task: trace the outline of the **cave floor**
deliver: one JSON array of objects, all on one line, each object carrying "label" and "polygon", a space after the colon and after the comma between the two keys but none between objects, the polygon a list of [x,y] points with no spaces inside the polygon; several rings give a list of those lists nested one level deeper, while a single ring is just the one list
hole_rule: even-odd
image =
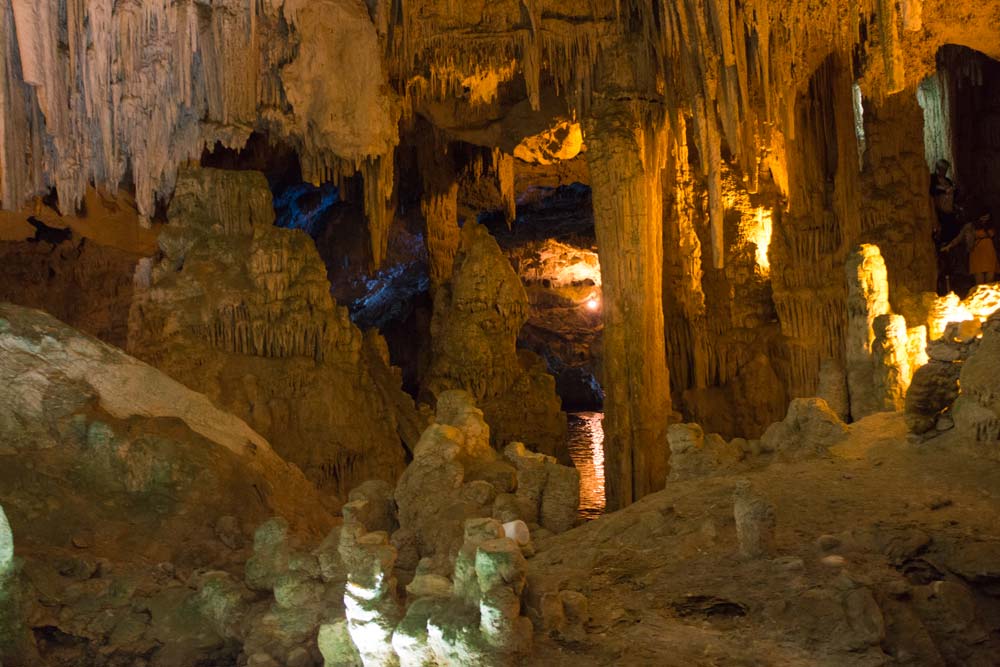
[{"label": "cave floor", "polygon": [[[538,634],[530,665],[824,665],[933,664],[996,665],[1000,650],[1000,528],[995,523],[1000,507],[1000,463],[971,452],[950,433],[923,444],[908,442],[902,415],[885,413],[858,422],[829,458],[770,465],[750,473],[677,482],[630,507],[541,542],[529,565],[530,594],[570,589],[586,594],[592,617],[581,632]],[[755,491],[773,503],[777,520],[775,551],[772,558],[745,560],[739,556],[732,497],[738,479],[751,479]]]}]

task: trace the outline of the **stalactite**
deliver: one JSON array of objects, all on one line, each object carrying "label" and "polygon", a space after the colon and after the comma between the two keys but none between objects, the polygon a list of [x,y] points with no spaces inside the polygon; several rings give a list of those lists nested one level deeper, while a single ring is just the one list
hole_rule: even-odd
[{"label": "stalactite", "polygon": [[881,42],[880,46],[886,75],[886,93],[891,94],[898,92],[905,86],[903,55],[898,32],[898,23],[897,0],[877,0],[877,8]]},{"label": "stalactite", "polygon": [[391,152],[384,155],[369,158],[364,162],[362,171],[364,182],[364,208],[368,220],[373,267],[378,269],[385,258],[394,209],[392,204],[395,184],[395,167],[394,156]]},{"label": "stalactite", "polygon": [[505,220],[510,228],[516,217],[515,163],[514,157],[499,150],[495,150],[493,154],[493,160],[502,201]]}]

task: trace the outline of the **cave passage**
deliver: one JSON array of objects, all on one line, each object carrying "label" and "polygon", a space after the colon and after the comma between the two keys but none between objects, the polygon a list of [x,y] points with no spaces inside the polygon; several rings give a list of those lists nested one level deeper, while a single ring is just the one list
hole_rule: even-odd
[{"label": "cave passage", "polygon": [[[931,195],[940,230],[935,237],[938,253],[938,291],[941,296],[953,291],[964,297],[982,279],[989,283],[997,273],[996,248],[990,254],[987,244],[992,244],[998,230],[996,219],[1000,204],[1000,63],[980,52],[964,46],[949,44],[940,48],[936,55],[937,71],[920,84],[917,93],[924,115],[924,146],[931,179]],[[935,174],[940,168],[942,176]]]}]

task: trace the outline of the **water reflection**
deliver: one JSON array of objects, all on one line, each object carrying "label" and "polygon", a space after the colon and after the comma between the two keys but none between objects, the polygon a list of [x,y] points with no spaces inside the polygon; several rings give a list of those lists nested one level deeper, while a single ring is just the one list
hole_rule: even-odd
[{"label": "water reflection", "polygon": [[579,513],[582,518],[588,520],[597,518],[603,514],[606,506],[605,491],[603,413],[586,412],[568,415],[568,446],[571,457],[581,476],[581,492]]}]

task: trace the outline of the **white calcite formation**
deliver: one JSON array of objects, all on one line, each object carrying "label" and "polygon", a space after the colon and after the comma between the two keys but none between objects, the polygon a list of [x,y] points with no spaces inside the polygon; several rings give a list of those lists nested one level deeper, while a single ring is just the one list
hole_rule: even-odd
[{"label": "white calcite formation", "polygon": [[363,172],[373,229],[373,251],[378,261],[388,229],[385,211],[394,184],[390,157],[397,140],[398,101],[386,86],[378,32],[362,0],[276,1],[193,3],[83,1],[67,4],[49,0],[16,0],[0,10],[0,203],[10,210],[55,185],[61,210],[68,214],[82,201],[88,181],[114,192],[127,173],[132,175],[140,215],[153,216],[156,198],[166,198],[173,189],[178,166],[216,144],[241,148],[254,127],[266,127],[300,147],[305,178],[316,182]]},{"label": "white calcite formation", "polygon": [[[327,665],[362,664],[366,667],[444,665],[507,665],[531,648],[532,622],[522,614],[522,597],[526,583],[525,553],[531,553],[531,532],[543,525],[553,533],[573,526],[579,498],[579,478],[575,470],[559,466],[549,457],[532,453],[519,443],[508,448],[506,464],[489,445],[489,429],[468,393],[454,390],[441,394],[435,423],[426,429],[395,491],[395,506],[390,502],[384,483],[368,482],[351,492],[352,501],[344,506],[345,525],[328,542],[337,541],[340,560],[336,563],[320,554],[322,568],[346,573],[344,593],[346,624],[328,623],[321,628],[319,644]],[[406,582],[406,599],[396,599],[397,579]],[[385,530],[398,525],[391,537]]]}]

